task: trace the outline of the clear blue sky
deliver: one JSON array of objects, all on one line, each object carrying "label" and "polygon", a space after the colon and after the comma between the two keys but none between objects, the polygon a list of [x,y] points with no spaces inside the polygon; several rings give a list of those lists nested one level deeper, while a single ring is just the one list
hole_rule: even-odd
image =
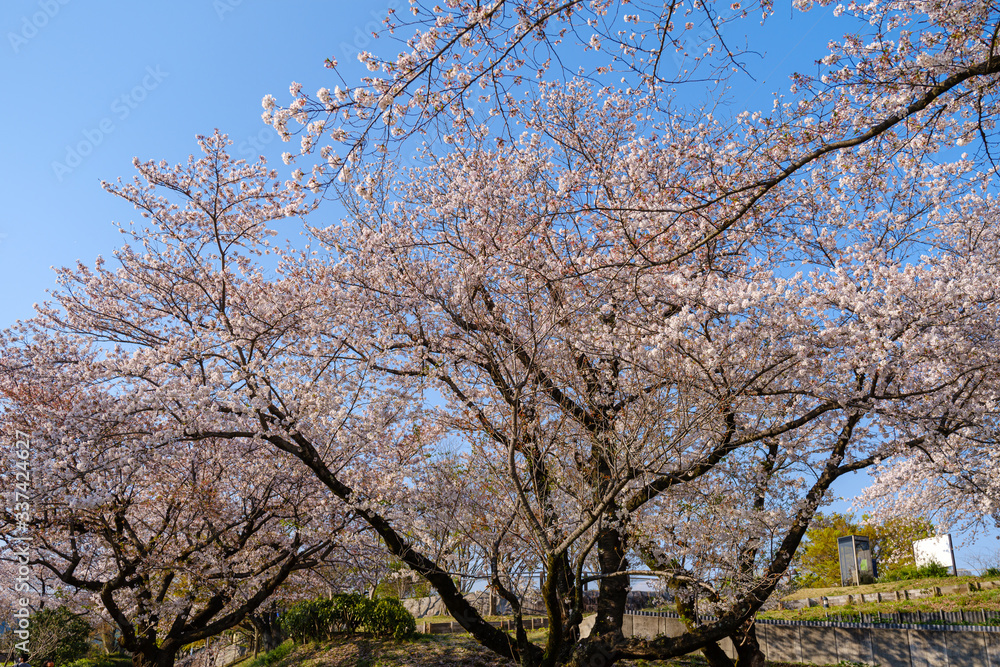
[{"label": "clear blue sky", "polygon": [[[323,65],[325,58],[335,56],[350,81],[366,73],[354,57],[361,50],[379,51],[370,36],[388,7],[404,7],[405,0],[344,1],[176,0],[169,2],[110,2],[106,0],[5,0],[0,10],[0,89],[6,102],[0,106],[0,199],[0,327],[31,316],[33,304],[43,300],[54,283],[51,267],[92,261],[99,255],[107,255],[122,240],[110,221],[128,221],[134,216],[131,207],[103,192],[99,181],[132,176],[132,157],[180,162],[197,149],[194,138],[218,128],[235,140],[234,153],[249,160],[264,154],[274,166],[281,167],[280,153],[289,149],[260,119],[262,97],[268,93],[287,103],[289,82],[298,81],[309,91],[339,83]],[[756,81],[744,81],[726,98],[738,106],[770,107],[770,91],[787,89],[787,76],[793,68],[806,69],[823,54],[826,41],[838,32],[828,9],[801,15],[785,8],[771,24],[769,40],[750,42],[760,56],[745,59]],[[839,486],[838,493],[850,498],[864,485],[866,477],[856,474]],[[973,549],[998,549],[993,533]],[[959,551],[959,567],[962,563],[968,548]]]}]

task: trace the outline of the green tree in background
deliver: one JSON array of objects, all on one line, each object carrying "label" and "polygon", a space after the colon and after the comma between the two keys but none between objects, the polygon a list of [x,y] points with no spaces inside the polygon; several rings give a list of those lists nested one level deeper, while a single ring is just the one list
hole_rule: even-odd
[{"label": "green tree in background", "polygon": [[53,609],[49,608],[40,610],[31,616],[31,657],[34,664],[40,665],[50,660],[59,665],[65,665],[86,656],[90,647],[91,626],[83,617],[72,612],[65,605]]},{"label": "green tree in background", "polygon": [[[916,567],[912,546],[914,541],[936,535],[935,527],[926,517],[895,517],[887,520],[880,524],[866,524],[872,526],[869,530],[874,539],[873,556],[881,574],[887,574],[903,567]],[[862,516],[862,522],[866,521],[868,517]]]},{"label": "green tree in background", "polygon": [[393,598],[397,599],[427,597],[431,592],[429,584],[414,572],[406,567],[403,562],[397,559],[392,559],[389,564],[387,575],[380,579],[374,591],[374,598]]},{"label": "green tree in background", "polygon": [[879,574],[883,576],[895,569],[915,565],[912,550],[912,542],[935,534],[933,524],[925,517],[900,517],[888,519],[881,523],[872,523],[866,515],[859,521],[851,514],[818,514],[813,520],[797,559],[795,583],[800,587],[836,587],[841,585],[839,558],[837,542],[839,537],[854,535],[868,536],[871,541],[873,557],[877,565]]}]

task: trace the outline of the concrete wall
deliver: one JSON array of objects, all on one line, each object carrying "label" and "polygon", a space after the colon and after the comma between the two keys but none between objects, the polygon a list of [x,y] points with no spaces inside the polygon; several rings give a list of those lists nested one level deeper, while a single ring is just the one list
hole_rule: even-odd
[{"label": "concrete wall", "polygon": [[404,607],[417,619],[428,616],[432,616],[447,615],[447,611],[440,597],[434,596],[435,597],[409,598],[401,600]]},{"label": "concrete wall", "polygon": [[[444,634],[465,632],[465,629],[456,621],[432,622],[417,620],[416,627],[416,631],[425,634]],[[548,620],[544,618],[528,618],[523,621],[526,630],[532,630],[548,627]],[[495,621],[489,622],[493,626],[513,633],[517,630],[512,620],[506,620],[504,621]]]},{"label": "concrete wall", "polygon": [[[439,596],[419,598],[409,598],[401,600],[404,607],[416,618],[446,615],[450,614]],[[510,604],[498,596],[494,595],[491,603],[491,594],[488,590],[464,594],[469,603],[482,615],[491,615],[491,605],[497,614],[510,614]],[[529,604],[524,604],[524,613],[533,613]]]},{"label": "concrete wall", "polygon": [[176,667],[226,667],[240,661],[247,653],[247,647],[227,640],[216,639],[207,648],[203,648],[189,655],[178,655],[175,663]]},{"label": "concrete wall", "polygon": [[[875,664],[885,667],[1000,667],[1000,628],[967,627],[962,628],[894,627],[874,625],[825,623],[821,624],[758,621],[756,627],[759,641],[767,660],[819,664],[835,664],[841,661]],[[654,637],[660,635],[671,637],[681,635],[685,629],[680,619],[658,614],[629,614],[624,617],[623,632],[626,636]],[[425,633],[465,632],[457,622],[431,623],[418,620],[417,631]],[[585,638],[593,628],[595,616],[589,614],[581,625],[581,633]],[[547,626],[547,620],[539,618],[524,621],[527,628],[540,628]],[[734,647],[728,638],[719,644],[730,657],[736,658]],[[494,622],[493,626],[513,630],[509,622]]]},{"label": "concrete wall", "polygon": [[[875,664],[885,667],[1000,667],[1000,632],[984,628],[942,629],[839,625],[781,624],[757,621],[757,637],[768,660],[820,664],[835,664],[842,661]],[[652,638],[657,635],[676,636],[684,631],[683,623],[676,618],[646,615],[628,615],[623,626],[624,635]],[[732,645],[727,639],[723,647],[730,656],[734,654]]]},{"label": "concrete wall", "polygon": [[[888,667],[1000,667],[1000,631],[994,628],[975,628],[947,629],[891,627],[872,625],[785,623],[758,621],[756,627],[759,641],[767,660],[829,665],[843,661]],[[628,637],[635,636],[651,638],[661,635],[671,637],[678,636],[686,630],[678,618],[657,614],[629,615],[624,616],[623,632]],[[417,631],[432,634],[464,631],[457,622],[433,623],[418,621]],[[596,616],[588,615],[581,624],[581,633],[585,638],[591,632]],[[732,642],[727,638],[719,644],[731,658],[737,657]],[[525,620],[527,628],[540,628],[547,626],[547,619]],[[504,623],[494,622],[494,627],[504,627]]]}]

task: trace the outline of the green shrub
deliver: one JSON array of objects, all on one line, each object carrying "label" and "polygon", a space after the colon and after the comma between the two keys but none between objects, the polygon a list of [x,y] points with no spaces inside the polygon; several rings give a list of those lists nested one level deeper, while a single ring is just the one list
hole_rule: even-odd
[{"label": "green shrub", "polygon": [[320,598],[297,602],[286,610],[281,619],[281,629],[297,643],[304,643],[310,641],[318,642],[328,640],[335,631],[344,629],[345,624],[341,622],[343,604],[338,605],[334,599]]},{"label": "green shrub", "polygon": [[369,633],[379,637],[393,637],[397,639],[403,639],[412,636],[416,629],[415,619],[397,598],[383,598],[377,602],[369,612],[364,624]]},{"label": "green shrub", "polygon": [[984,572],[983,576],[990,577],[1000,577],[1000,567],[988,567]]},{"label": "green shrub", "polygon": [[310,628],[308,634],[308,638],[313,641],[327,641],[335,630],[336,621],[335,617],[333,600],[326,598],[317,598],[307,602],[310,615]]},{"label": "green shrub", "polygon": [[890,582],[931,578],[939,578],[951,576],[951,570],[947,567],[934,562],[919,567],[913,566],[905,566],[889,571],[878,579],[881,582]]},{"label": "green shrub", "polygon": [[363,625],[376,603],[361,595],[355,594],[338,594],[332,598],[331,619],[338,629],[343,631],[354,632]]},{"label": "green shrub", "polygon": [[315,619],[314,608],[310,601],[303,601],[293,605],[284,611],[280,619],[281,630],[291,638],[294,643],[305,643],[312,636]]},{"label": "green shrub", "polygon": [[356,594],[339,594],[330,599],[318,598],[299,602],[287,609],[281,617],[281,626],[285,633],[296,643],[327,641],[336,632],[356,632],[361,626],[375,636],[404,638],[413,634],[416,628],[415,620],[398,599],[384,598],[375,602]]},{"label": "green shrub", "polygon": [[65,667],[131,667],[132,662],[130,657],[123,655],[105,655],[101,656],[84,658],[66,664]]}]

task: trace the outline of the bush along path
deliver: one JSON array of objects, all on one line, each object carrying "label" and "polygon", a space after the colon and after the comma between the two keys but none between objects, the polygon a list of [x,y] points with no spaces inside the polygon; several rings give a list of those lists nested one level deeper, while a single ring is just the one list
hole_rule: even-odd
[{"label": "bush along path", "polygon": [[286,611],[282,618],[282,630],[296,643],[324,641],[331,639],[336,633],[355,632],[362,628],[368,633],[377,637],[392,637],[400,640],[411,636],[416,630],[415,620],[398,599],[385,598],[374,601],[357,594],[340,594],[329,598],[317,598],[296,603]]}]

